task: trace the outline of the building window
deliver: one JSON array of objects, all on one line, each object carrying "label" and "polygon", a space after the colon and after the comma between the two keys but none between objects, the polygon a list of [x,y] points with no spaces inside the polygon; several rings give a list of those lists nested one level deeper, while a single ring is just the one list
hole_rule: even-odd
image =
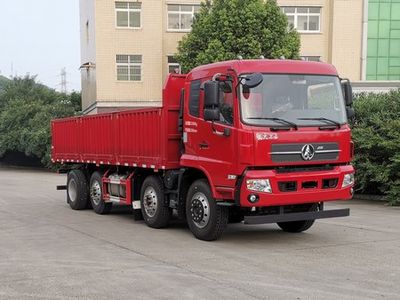
[{"label": "building window", "polygon": [[200,5],[168,5],[168,30],[175,31],[191,31],[191,26],[193,22],[194,16],[200,9]]},{"label": "building window", "polygon": [[117,27],[128,28],[140,28],[141,26],[141,9],[142,3],[140,2],[115,2],[116,19],[116,23]]},{"label": "building window", "polygon": [[320,23],[321,7],[282,7],[282,11],[287,15],[289,24],[294,25],[292,26],[300,32],[320,32]]},{"label": "building window", "polygon": [[175,56],[168,56],[168,73],[173,73],[180,74],[181,72],[180,64],[178,63],[174,57]]},{"label": "building window", "polygon": [[320,62],[321,60],[320,61],[320,56],[301,56],[301,59],[305,61],[311,61]]},{"label": "building window", "polygon": [[142,55],[116,55],[117,77],[117,81],[142,81]]}]

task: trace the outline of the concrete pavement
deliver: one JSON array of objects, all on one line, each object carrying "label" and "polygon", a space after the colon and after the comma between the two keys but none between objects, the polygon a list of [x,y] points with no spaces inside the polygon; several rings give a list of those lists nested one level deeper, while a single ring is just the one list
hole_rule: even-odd
[{"label": "concrete pavement", "polygon": [[90,210],[72,211],[65,202],[65,191],[55,191],[56,184],[65,184],[65,176],[39,171],[0,168],[0,299],[68,299],[72,298],[95,299],[400,299],[400,209],[386,206],[381,203],[355,201],[327,204],[329,208],[351,207],[351,217],[325,220],[319,220],[309,231],[299,234],[283,233],[276,225],[246,226],[241,224],[229,225],[227,231],[221,240],[214,242],[203,242],[195,239],[184,223],[174,222],[168,229],[158,230],[149,228],[142,222],[135,222],[129,212],[119,209],[106,216],[97,215]]}]

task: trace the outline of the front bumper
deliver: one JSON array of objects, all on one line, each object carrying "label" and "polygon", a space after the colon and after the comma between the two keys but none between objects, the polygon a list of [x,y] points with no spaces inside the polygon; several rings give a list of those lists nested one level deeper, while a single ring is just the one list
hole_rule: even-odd
[{"label": "front bumper", "polygon": [[303,212],[291,213],[273,214],[267,215],[245,216],[244,219],[244,224],[254,225],[258,224],[262,224],[284,222],[288,222],[299,221],[320,219],[327,218],[341,217],[345,217],[350,215],[350,209],[346,208],[346,209],[325,210],[317,211]]},{"label": "front bumper", "polygon": [[[240,188],[240,193],[238,198],[240,207],[261,207],[312,203],[339,200],[348,200],[352,198],[353,192],[353,185],[342,188],[342,185],[345,174],[355,173],[352,165],[345,165],[341,166],[336,166],[329,170],[280,173],[276,170],[249,170],[245,172]],[[247,189],[246,181],[250,179],[269,179],[273,193],[259,192],[251,191]],[[258,196],[258,200],[255,204],[249,201],[250,194]],[[326,186],[330,182],[336,182],[336,186]]]}]

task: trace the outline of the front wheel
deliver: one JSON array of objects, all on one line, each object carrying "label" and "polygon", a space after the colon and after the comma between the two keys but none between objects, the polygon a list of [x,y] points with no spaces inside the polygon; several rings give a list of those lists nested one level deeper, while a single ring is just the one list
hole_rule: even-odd
[{"label": "front wheel", "polygon": [[206,179],[202,179],[194,182],[189,189],[186,202],[186,218],[191,231],[195,237],[201,240],[210,241],[218,239],[223,234],[228,222],[229,212],[229,208],[224,206],[218,206],[214,198],[212,197],[211,190]]}]

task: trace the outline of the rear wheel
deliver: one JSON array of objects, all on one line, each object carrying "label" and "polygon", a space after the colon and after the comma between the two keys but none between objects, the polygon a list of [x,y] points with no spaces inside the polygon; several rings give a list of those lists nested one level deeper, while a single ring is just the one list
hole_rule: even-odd
[{"label": "rear wheel", "polygon": [[164,200],[164,190],[163,183],[159,177],[153,175],[147,177],[144,181],[141,190],[141,207],[143,218],[146,223],[149,227],[156,228],[162,228],[167,226],[170,220],[171,216],[171,209],[165,205]]},{"label": "rear wheel", "polygon": [[80,170],[72,170],[68,173],[67,180],[67,201],[71,208],[75,210],[81,210],[87,208],[88,198],[88,184],[84,173]]},{"label": "rear wheel", "polygon": [[189,189],[186,202],[186,218],[191,231],[195,237],[201,240],[210,241],[218,239],[223,234],[228,222],[229,212],[229,208],[224,206],[218,206],[214,198],[212,197],[211,190],[206,179],[202,179],[194,182]]},{"label": "rear wheel", "polygon": [[[307,230],[314,224],[315,220],[301,220],[303,221],[283,222],[278,222],[277,224],[283,231],[293,233],[299,233]],[[316,211],[318,207],[317,206],[316,204],[312,204],[307,211]]]},{"label": "rear wheel", "polygon": [[112,205],[112,203],[108,203],[104,202],[103,198],[102,185],[102,174],[96,171],[92,175],[90,181],[90,200],[93,210],[98,214],[107,214],[111,211]]}]

